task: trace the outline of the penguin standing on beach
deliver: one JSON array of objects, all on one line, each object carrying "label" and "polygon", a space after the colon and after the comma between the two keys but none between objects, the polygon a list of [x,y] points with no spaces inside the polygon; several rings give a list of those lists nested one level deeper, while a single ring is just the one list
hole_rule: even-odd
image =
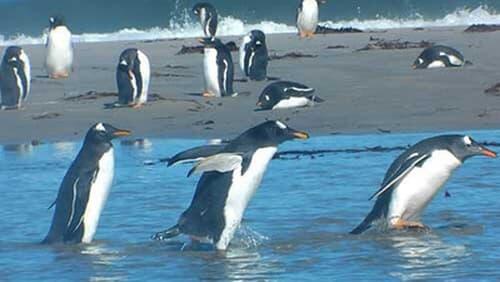
[{"label": "penguin standing on beach", "polygon": [[316,31],[319,19],[319,4],[322,4],[326,2],[325,0],[301,0],[297,12],[296,21],[298,29],[299,35],[302,38],[313,37]]},{"label": "penguin standing on beach", "polygon": [[423,140],[411,147],[403,153],[392,163],[387,172],[380,188],[370,199],[377,197],[374,207],[361,224],[351,231],[352,234],[359,234],[370,228],[376,220],[383,219],[390,229],[420,228],[426,228],[419,220],[421,213],[450,177],[453,171],[464,163],[468,158],[479,155],[495,158],[496,153],[479,144],[470,137],[461,135],[442,135]]},{"label": "penguin standing on beach", "polygon": [[60,16],[54,16],[49,18],[50,25],[46,45],[46,60],[45,64],[49,77],[54,79],[67,78],[72,71],[73,59],[73,50],[71,38],[72,36],[71,32],[65,24],[64,18]]},{"label": "penguin standing on beach", "polygon": [[465,66],[466,62],[463,56],[460,52],[453,48],[446,46],[441,45],[437,45],[425,49],[418,57],[413,63],[412,68],[417,69],[435,68],[450,67],[458,67]]},{"label": "penguin standing on beach", "polygon": [[213,37],[211,38],[204,38],[199,40],[204,46],[204,69],[205,91],[202,95],[206,97],[214,97],[235,96],[238,94],[233,91],[234,67],[231,53],[228,47],[218,39]]},{"label": "penguin standing on beach", "polygon": [[252,30],[251,32],[244,36],[240,48],[239,53],[240,59],[239,63],[242,70],[244,74],[252,80],[260,81],[267,78],[267,68],[269,60],[265,34],[260,30]]},{"label": "penguin standing on beach", "polygon": [[235,139],[227,143],[197,147],[180,153],[169,160],[169,165],[188,160],[198,160],[187,176],[196,173],[203,173],[198,183],[194,197],[188,209],[182,213],[176,225],[162,232],[157,233],[153,238],[159,240],[171,238],[183,233],[190,236],[194,242],[198,242],[207,240],[213,244],[217,250],[226,250],[236,230],[239,226],[245,210],[249,202],[260,185],[263,176],[269,163],[276,152],[279,144],[292,139],[308,139],[308,134],[290,128],[280,121],[267,121],[246,131]]},{"label": "penguin standing on beach", "polygon": [[50,244],[57,243],[91,243],[95,234],[101,213],[108,197],[114,176],[114,155],[111,140],[117,137],[130,135],[130,131],[118,129],[106,123],[97,123],[88,130],[82,148],[68,170],[62,182],[56,199],[51,207],[55,204],[55,211],[50,229],[42,243]]},{"label": "penguin standing on beach", "polygon": [[288,81],[279,81],[270,84],[264,89],[258,99],[257,106],[264,110],[270,110],[292,108],[311,106],[315,103],[320,103],[325,101],[314,94],[315,89],[299,83]]},{"label": "penguin standing on beach", "polygon": [[1,102],[1,109],[17,109],[21,108],[22,104],[27,98],[30,92],[31,74],[31,70],[29,58],[22,48],[17,46],[10,46],[5,51],[0,68],[0,80]]},{"label": "penguin standing on beach", "polygon": [[194,6],[192,10],[195,15],[198,16],[204,33],[205,37],[215,37],[217,29],[218,23],[218,15],[216,10],[214,6],[209,3],[203,2],[202,3],[198,3]]},{"label": "penguin standing on beach", "polygon": [[133,107],[139,107],[144,104],[147,100],[148,91],[150,79],[150,65],[148,57],[140,50],[134,48],[130,48],[123,51],[120,56],[116,72],[116,77],[118,89],[118,105],[125,105]]}]

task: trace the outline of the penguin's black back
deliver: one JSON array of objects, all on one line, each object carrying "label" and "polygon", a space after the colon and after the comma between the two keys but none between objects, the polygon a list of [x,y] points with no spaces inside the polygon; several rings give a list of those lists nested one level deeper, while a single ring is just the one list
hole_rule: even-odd
[{"label": "penguin's black back", "polygon": [[[217,53],[217,61],[218,69],[219,85],[221,85],[221,96],[230,96],[234,94],[233,88],[234,70],[234,66],[230,50],[226,45],[222,44],[218,44],[216,47]],[[227,78],[224,84],[224,79],[225,75]]]}]

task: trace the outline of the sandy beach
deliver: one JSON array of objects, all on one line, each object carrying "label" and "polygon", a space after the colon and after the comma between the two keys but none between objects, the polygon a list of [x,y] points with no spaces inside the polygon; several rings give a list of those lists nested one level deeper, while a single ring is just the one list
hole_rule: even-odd
[{"label": "sandy beach", "polygon": [[[196,95],[203,91],[202,54],[175,55],[183,45],[192,46],[199,44],[194,39],[145,41],[139,42],[75,43],[75,61],[74,72],[68,80],[52,80],[47,78],[43,66],[45,49],[43,45],[23,46],[30,57],[32,68],[32,91],[24,109],[19,111],[0,111],[0,143],[19,143],[37,140],[44,142],[71,140],[79,140],[91,124],[101,121],[132,130],[135,137],[198,138],[230,137],[266,119],[282,119],[291,126],[318,135],[345,133],[382,133],[408,131],[452,131],[499,128],[500,115],[500,97],[484,93],[485,89],[500,81],[500,53],[498,49],[500,32],[476,33],[463,33],[464,27],[417,30],[404,29],[348,34],[319,35],[314,40],[301,40],[294,34],[269,35],[267,44],[271,54],[283,55],[292,51],[314,56],[305,58],[287,58],[270,61],[269,75],[306,84],[317,89],[316,93],[327,101],[312,108],[275,111],[255,111],[255,104],[261,91],[269,82],[235,82],[234,89],[242,94],[236,98],[208,99]],[[119,54],[127,47],[138,47],[149,56],[152,67],[152,80],[149,93],[159,94],[162,99],[148,104],[140,109],[105,109],[104,105],[115,101],[117,97],[106,97],[90,100],[70,99],[93,90],[98,93],[116,93],[115,70]],[[415,41],[423,40],[456,47],[473,65],[457,69],[414,70],[409,66],[423,49],[356,51],[370,42],[370,37],[388,40]],[[239,66],[235,65],[235,79],[243,78]],[[240,38],[225,36],[224,41],[234,40],[239,46]],[[233,61],[237,64],[238,53],[233,51]]]}]

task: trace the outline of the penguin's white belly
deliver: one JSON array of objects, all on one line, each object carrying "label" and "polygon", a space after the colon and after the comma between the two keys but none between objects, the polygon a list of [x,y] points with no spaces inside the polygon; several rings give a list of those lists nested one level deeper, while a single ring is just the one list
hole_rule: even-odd
[{"label": "penguin's white belly", "polygon": [[244,175],[241,175],[241,166],[233,171],[232,185],[229,189],[224,210],[225,226],[222,232],[220,239],[216,244],[216,248],[220,250],[226,249],[240,223],[247,205],[260,185],[263,176],[271,159],[272,159],[277,150],[277,147],[265,147],[257,150],[253,156],[249,166]]},{"label": "penguin's white belly", "polygon": [[82,238],[82,243],[90,243],[92,240],[96,232],[100,216],[108,197],[112,183],[114,174],[114,157],[113,148],[112,148],[103,155],[99,161],[99,170],[95,180],[91,187],[89,197],[83,218],[84,230],[84,234]]},{"label": "penguin's white belly", "polygon": [[446,182],[449,178],[454,170],[462,164],[454,155],[449,152],[444,150],[440,150],[433,153],[431,157],[420,167],[416,167],[412,169],[395,189],[392,194],[388,212],[388,221],[400,219],[411,221],[415,221],[419,220],[420,215],[424,209]]},{"label": "penguin's white belly", "polygon": [[284,109],[289,108],[304,107],[310,105],[312,102],[306,97],[289,97],[291,98],[281,100],[281,101],[276,104],[272,109]]},{"label": "penguin's white belly", "polygon": [[23,88],[24,92],[23,93],[24,100],[26,100],[27,96],[29,95],[31,84],[31,67],[29,58],[23,50],[20,55],[20,59],[24,62],[24,72],[26,79],[26,89]]},{"label": "penguin's white belly", "polygon": [[446,67],[445,63],[440,60],[436,60],[434,61],[427,66],[427,68],[431,69],[432,68],[441,68]]},{"label": "penguin's white belly", "polygon": [[140,69],[142,80],[142,89],[141,93],[136,93],[139,95],[138,100],[137,102],[141,104],[146,103],[147,99],[148,92],[150,79],[150,65],[148,57],[142,52],[138,50],[138,56],[140,63]]},{"label": "penguin's white belly", "polygon": [[219,83],[219,74],[217,62],[217,51],[212,48],[206,48],[204,58],[204,68],[205,86],[205,90],[210,93],[220,97],[221,93]]},{"label": "penguin's white belly", "polygon": [[464,64],[464,63],[461,59],[457,57],[452,55],[448,55],[448,58],[451,64],[456,66],[460,66]]},{"label": "penguin's white belly", "polygon": [[65,27],[60,26],[53,30],[49,32],[47,43],[47,48],[46,67],[49,73],[50,74],[54,74],[69,73],[73,62],[73,49],[71,43],[71,34],[69,30]]},{"label": "penguin's white belly", "polygon": [[16,79],[16,83],[18,88],[18,106],[20,106],[23,99],[24,93],[24,88],[22,84],[22,81],[17,68],[15,67],[13,67],[13,69],[14,75]]},{"label": "penguin's white belly", "polygon": [[299,30],[304,31],[315,31],[318,23],[318,15],[319,17],[318,5],[316,1],[315,0],[313,1],[304,1],[303,4],[302,11],[298,14],[297,24],[299,28]]}]

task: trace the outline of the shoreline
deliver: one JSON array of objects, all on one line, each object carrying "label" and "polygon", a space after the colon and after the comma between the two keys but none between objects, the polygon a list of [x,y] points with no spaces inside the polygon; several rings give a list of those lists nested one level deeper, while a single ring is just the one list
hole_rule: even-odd
[{"label": "shoreline", "polygon": [[[292,127],[307,131],[313,135],[414,132],[421,132],[500,129],[500,97],[485,94],[484,90],[500,81],[500,56],[496,47],[500,41],[500,32],[476,33],[463,33],[464,27],[440,27],[421,30],[409,29],[396,29],[356,33],[318,35],[312,40],[301,40],[294,34],[269,34],[267,40],[270,55],[283,55],[293,51],[314,57],[288,58],[270,61],[269,76],[300,82],[316,89],[316,94],[327,101],[310,108],[255,113],[255,103],[260,92],[269,82],[235,82],[234,88],[243,95],[233,98],[207,99],[193,94],[203,91],[202,54],[175,55],[183,45],[190,46],[198,45],[194,39],[172,39],[83,43],[75,44],[75,71],[68,80],[49,80],[43,71],[44,45],[23,45],[30,58],[32,67],[32,91],[23,111],[0,111],[0,145],[36,141],[48,142],[80,140],[92,124],[101,121],[132,130],[134,134],[131,138],[177,138],[200,139],[234,136],[266,119],[281,119]],[[100,93],[116,92],[115,67],[121,50],[136,46],[149,56],[152,68],[150,94],[155,93],[165,100],[153,102],[137,110],[127,108],[106,110],[103,105],[115,101],[115,97],[70,101],[64,99],[94,91]],[[423,49],[355,51],[370,43],[370,37],[385,39],[417,42],[424,40],[457,48],[474,65],[456,69],[413,70],[409,66]],[[236,79],[241,79],[242,75],[238,65],[238,52],[232,52]],[[234,41],[239,45],[240,37],[221,37],[225,42]]]}]

